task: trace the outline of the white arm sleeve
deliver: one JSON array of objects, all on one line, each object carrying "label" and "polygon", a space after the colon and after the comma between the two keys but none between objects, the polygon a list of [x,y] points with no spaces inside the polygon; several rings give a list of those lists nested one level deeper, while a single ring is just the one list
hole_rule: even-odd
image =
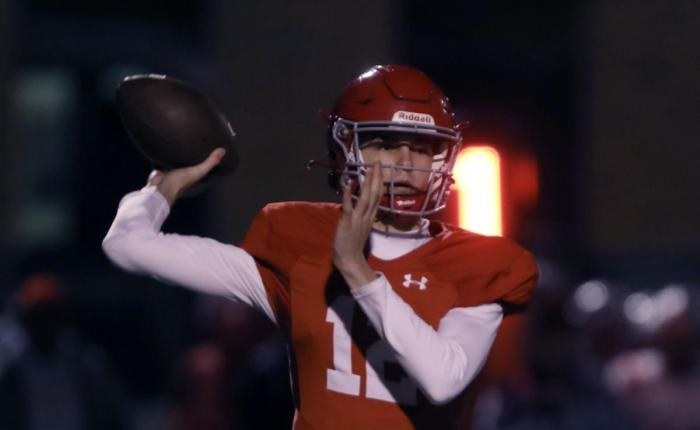
[{"label": "white arm sleeve", "polygon": [[474,378],[483,366],[503,317],[503,311],[499,304],[494,303],[477,306],[451,309],[441,320],[437,331],[419,317],[409,305],[395,293],[384,275],[380,275],[377,279],[360,288],[352,290],[352,294],[379,334],[395,352],[397,360],[418,385],[432,403],[441,404],[448,402],[460,393]]},{"label": "white arm sleeve", "polygon": [[199,292],[223,296],[249,305],[260,310],[276,323],[263,283],[253,258],[241,248],[207,238],[161,233],[160,229],[170,210],[167,200],[151,186],[129,194],[121,200],[117,214],[102,244],[104,252],[112,262],[124,270],[138,274],[145,274],[162,281],[183,286]]}]

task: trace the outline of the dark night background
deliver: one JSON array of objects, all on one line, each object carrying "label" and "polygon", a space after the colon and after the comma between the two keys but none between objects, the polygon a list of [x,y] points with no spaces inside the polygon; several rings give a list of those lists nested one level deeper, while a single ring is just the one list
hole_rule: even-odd
[{"label": "dark night background", "polygon": [[[23,322],[20,289],[38,273],[47,273],[50,284],[60,285],[71,326],[85,349],[98,351],[100,374],[112,387],[115,422],[127,429],[183,428],[194,376],[217,356],[226,362],[226,397],[236,404],[220,419],[231,428],[286,428],[289,408],[283,344],[261,318],[238,307],[120,271],[110,264],[99,247],[122,196],[144,185],[150,168],[122,131],[114,103],[114,90],[124,76],[137,73],[167,74],[185,80],[217,100],[240,135],[241,169],[205,194],[178,202],[163,230],[208,236],[233,244],[241,239],[253,215],[267,202],[282,200],[333,200],[322,171],[306,171],[307,160],[324,156],[324,127],[316,112],[330,105],[342,85],[375,63],[405,63],[422,69],[445,89],[461,118],[472,122],[464,144],[489,143],[502,151],[506,171],[512,158],[525,154],[538,160],[539,186],[537,205],[517,211],[505,188],[506,234],[535,252],[541,272],[540,287],[527,324],[525,369],[515,378],[486,391],[478,406],[475,428],[699,428],[700,415],[691,405],[700,401],[700,379],[696,370],[698,287],[700,281],[699,174],[700,50],[699,3],[691,0],[615,1],[415,1],[299,2],[149,1],[0,0],[0,300],[0,390],[19,344],[12,335]],[[666,406],[652,400],[661,396],[672,400]]]}]

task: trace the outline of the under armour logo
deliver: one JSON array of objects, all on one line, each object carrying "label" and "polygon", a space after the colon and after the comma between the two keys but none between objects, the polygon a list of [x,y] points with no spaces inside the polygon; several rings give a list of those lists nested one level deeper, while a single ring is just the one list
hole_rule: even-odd
[{"label": "under armour logo", "polygon": [[427,284],[428,280],[425,276],[421,276],[420,281],[412,279],[412,275],[410,274],[405,274],[404,277],[404,282],[401,284],[405,287],[408,288],[412,285],[418,285],[418,286],[420,290],[424,290],[427,288]]}]

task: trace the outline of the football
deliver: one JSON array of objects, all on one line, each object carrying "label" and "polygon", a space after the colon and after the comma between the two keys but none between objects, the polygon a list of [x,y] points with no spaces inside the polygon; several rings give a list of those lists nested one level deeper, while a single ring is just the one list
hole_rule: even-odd
[{"label": "football", "polygon": [[162,75],[128,75],[119,86],[116,93],[117,108],[123,124],[132,142],[152,164],[154,168],[167,171],[200,163],[217,147],[226,148],[226,154],[219,164],[201,182],[209,182],[212,178],[224,175],[235,171],[239,161],[235,143],[236,134],[228,121],[212,100],[182,81]]}]

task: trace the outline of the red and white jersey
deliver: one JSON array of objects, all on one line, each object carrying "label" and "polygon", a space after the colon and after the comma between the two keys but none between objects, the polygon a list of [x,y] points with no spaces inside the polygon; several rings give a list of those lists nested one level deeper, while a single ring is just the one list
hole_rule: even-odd
[{"label": "red and white jersey", "polygon": [[[448,428],[452,408],[462,397],[446,405],[438,406],[431,404],[395,360],[395,355],[388,343],[380,337],[352,296],[341,275],[332,268],[333,239],[341,212],[338,204],[290,202],[267,205],[255,218],[241,247],[254,257],[276,320],[289,337],[291,348],[291,365],[297,410],[294,429],[381,429]],[[415,312],[420,318],[437,330],[440,319],[452,309],[496,303],[518,307],[525,306],[532,296],[537,276],[537,270],[532,255],[508,239],[478,235],[442,223],[432,222],[429,229],[433,239],[409,253],[388,261],[368,256],[369,266],[386,276],[393,289]]]}]

